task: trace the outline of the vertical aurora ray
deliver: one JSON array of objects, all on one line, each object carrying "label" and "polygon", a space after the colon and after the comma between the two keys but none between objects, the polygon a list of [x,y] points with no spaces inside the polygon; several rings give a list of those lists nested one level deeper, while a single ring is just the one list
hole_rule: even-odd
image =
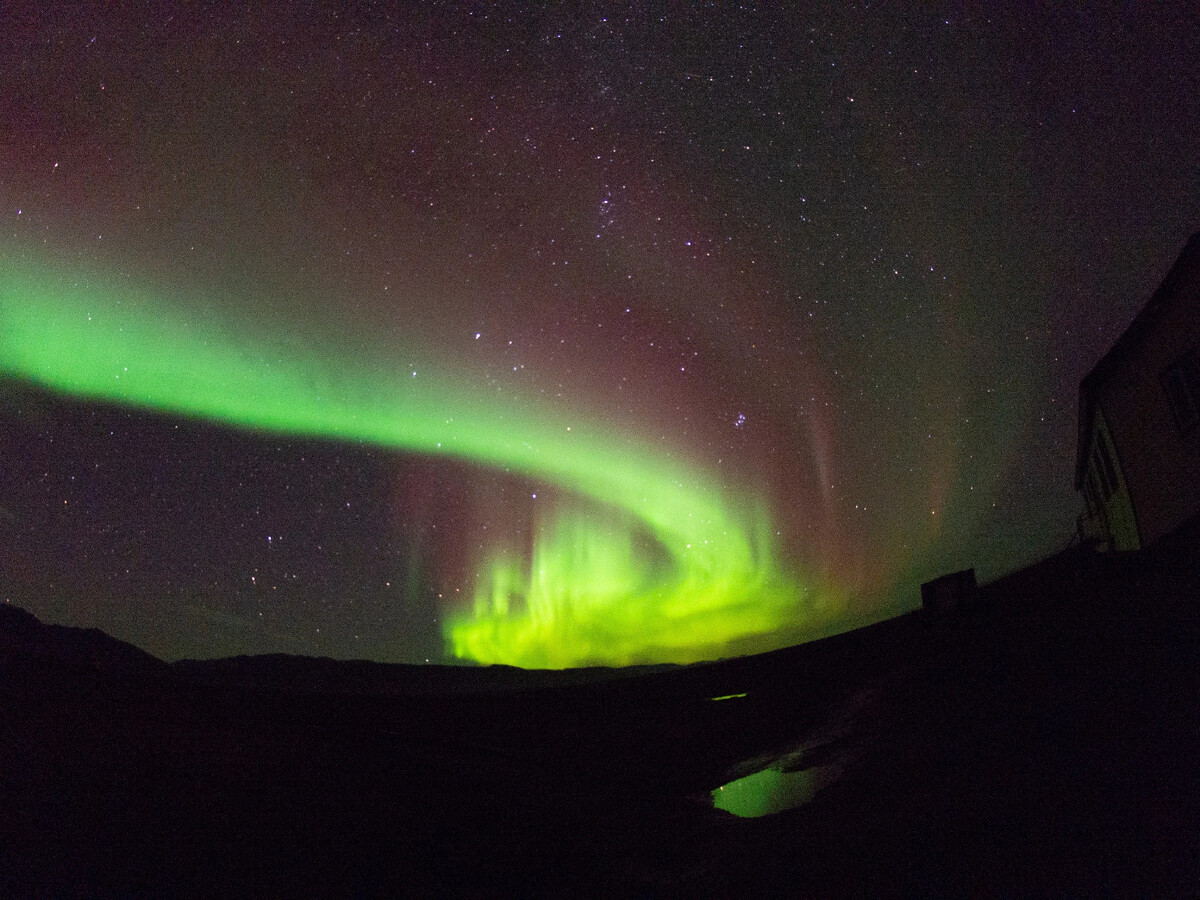
[{"label": "vertical aurora ray", "polygon": [[0,279],[0,372],[71,395],[195,417],[241,428],[339,440],[356,440],[419,454],[456,458],[553,482],[565,495],[538,519],[532,551],[521,554],[502,546],[484,547],[472,604],[445,614],[442,628],[452,654],[477,661],[548,667],[657,661],[683,662],[719,656],[728,643],[795,628],[816,612],[825,592],[804,584],[782,565],[766,502],[755,495],[734,495],[712,475],[615,433],[603,422],[589,423],[516,398],[502,404],[472,388],[468,379],[423,363],[412,369],[364,354],[336,354],[309,341],[276,341],[240,335],[237,323],[183,297],[170,300],[8,254]]}]

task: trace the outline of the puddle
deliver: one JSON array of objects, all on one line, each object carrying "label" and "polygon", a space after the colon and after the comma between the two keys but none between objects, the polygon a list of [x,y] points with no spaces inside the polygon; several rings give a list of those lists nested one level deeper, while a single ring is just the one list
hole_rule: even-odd
[{"label": "puddle", "polygon": [[[839,779],[846,765],[850,764],[857,754],[856,746],[861,739],[852,739],[856,723],[879,703],[880,689],[879,685],[869,685],[843,701],[824,724],[810,733],[804,743],[782,752],[778,750],[744,761],[727,774],[741,776],[712,791],[711,796],[714,807],[744,818],[768,816],[809,803],[817,793]],[[732,694],[709,699],[715,701],[728,701],[744,695]]]},{"label": "puddle", "polygon": [[761,817],[784,811],[810,802],[817,792],[837,779],[842,767],[837,763],[795,769],[801,754],[793,753],[776,759],[768,766],[724,785],[711,792],[713,806],[743,818]]},{"label": "puddle", "polygon": [[726,784],[712,792],[713,806],[743,818],[761,817],[784,811],[810,802],[819,790],[836,778],[836,766],[822,766],[796,771],[786,772],[776,768],[769,768]]}]

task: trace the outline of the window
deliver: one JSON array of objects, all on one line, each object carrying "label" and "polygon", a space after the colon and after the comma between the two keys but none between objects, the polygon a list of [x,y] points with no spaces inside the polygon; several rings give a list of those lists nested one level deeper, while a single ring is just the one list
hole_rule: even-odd
[{"label": "window", "polygon": [[1101,495],[1104,501],[1107,501],[1113,492],[1114,486],[1109,480],[1107,476],[1097,448],[1093,450],[1092,459],[1092,468],[1100,487]]},{"label": "window", "polygon": [[1113,453],[1110,448],[1109,440],[1103,431],[1098,431],[1096,437],[1097,447],[1101,463],[1103,467],[1103,473],[1109,486],[1109,495],[1120,487],[1113,462]]},{"label": "window", "polygon": [[1163,372],[1161,379],[1179,434],[1184,435],[1191,431],[1200,421],[1200,364],[1198,364],[1196,351],[1192,349],[1173,363]]},{"label": "window", "polygon": [[1098,508],[1108,496],[1102,478],[1097,478],[1096,466],[1093,465],[1088,474],[1088,483],[1090,484],[1093,497]]}]

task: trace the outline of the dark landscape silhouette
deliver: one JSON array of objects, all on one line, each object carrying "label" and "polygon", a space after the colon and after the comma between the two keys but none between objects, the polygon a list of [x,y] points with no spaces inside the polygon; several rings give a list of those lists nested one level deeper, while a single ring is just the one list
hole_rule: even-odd
[{"label": "dark landscape silhouette", "polygon": [[[12,605],[0,607],[3,725],[0,731],[0,893],[71,895],[664,896],[811,895],[1190,895],[1200,873],[1200,711],[1197,528],[1195,521],[1149,550],[1111,556],[1080,546],[980,589],[969,610],[927,618],[920,612],[796,648],[708,664],[589,673],[383,665],[281,656],[168,664],[95,631],[46,625]],[[711,806],[710,793],[732,778],[790,753],[788,767],[837,773],[808,803],[761,818],[739,818]]]}]

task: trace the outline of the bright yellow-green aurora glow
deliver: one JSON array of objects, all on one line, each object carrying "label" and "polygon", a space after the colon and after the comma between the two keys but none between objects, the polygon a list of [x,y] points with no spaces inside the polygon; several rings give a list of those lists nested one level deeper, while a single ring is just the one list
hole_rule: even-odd
[{"label": "bright yellow-green aurora glow", "polygon": [[445,612],[442,625],[449,651],[460,658],[533,667],[668,661],[687,662],[720,656],[730,642],[797,629],[823,592],[803,583],[781,563],[767,503],[759,496],[737,495],[712,474],[621,435],[609,424],[564,417],[563,412],[513,398],[502,403],[473,389],[467,377],[427,363],[409,366],[413,356],[338,351],[314,341],[265,339],[209,305],[136,289],[8,253],[0,277],[0,372],[76,396],[196,417],[235,427],[339,440],[356,440],[408,452],[457,458],[552,482],[563,494],[541,514],[532,548],[485,547],[472,604]]}]

